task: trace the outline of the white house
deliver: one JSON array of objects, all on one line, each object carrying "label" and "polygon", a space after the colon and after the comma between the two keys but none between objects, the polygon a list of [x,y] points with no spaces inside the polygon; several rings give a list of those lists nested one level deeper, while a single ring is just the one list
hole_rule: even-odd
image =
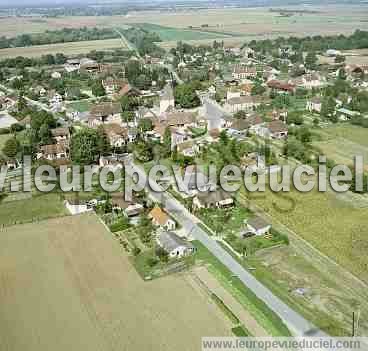
[{"label": "white house", "polygon": [[322,101],[320,97],[313,97],[313,98],[307,101],[306,108],[309,112],[315,112],[320,113],[322,108]]},{"label": "white house", "polygon": [[192,244],[176,235],[175,233],[171,232],[164,231],[158,235],[156,240],[158,245],[164,249],[168,254],[170,258],[179,258],[190,255],[195,252],[195,248]]},{"label": "white house", "polygon": [[64,204],[68,211],[73,215],[77,215],[82,213],[89,212],[93,210],[93,208],[88,202],[75,199],[69,199],[64,201]]},{"label": "white house", "polygon": [[247,223],[247,231],[255,235],[260,236],[258,235],[263,235],[269,232],[271,228],[271,224],[270,224],[260,217],[255,217],[253,218],[248,220]]}]

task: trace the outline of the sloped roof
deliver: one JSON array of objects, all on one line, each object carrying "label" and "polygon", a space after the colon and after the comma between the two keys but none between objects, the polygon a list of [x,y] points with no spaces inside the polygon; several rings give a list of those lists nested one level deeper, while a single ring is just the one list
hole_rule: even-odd
[{"label": "sloped roof", "polygon": [[284,132],[288,130],[288,126],[283,122],[280,120],[274,120],[268,123],[268,128],[271,132],[272,133]]},{"label": "sloped roof", "polygon": [[173,251],[179,247],[184,246],[188,248],[189,249],[193,249],[194,247],[192,244],[184,240],[172,232],[168,232],[164,231],[165,232],[160,233],[158,237],[158,242],[163,249],[168,252],[172,252]]},{"label": "sloped roof", "polygon": [[155,219],[155,220],[160,226],[165,225],[170,218],[170,216],[163,211],[160,207],[156,206],[150,211],[149,216],[150,218]]},{"label": "sloped roof", "polygon": [[232,195],[222,189],[217,189],[219,190],[213,191],[199,192],[196,197],[202,203],[207,205],[211,204],[215,204],[221,201],[232,199]]},{"label": "sloped roof", "polygon": [[121,113],[121,107],[120,103],[104,102],[106,103],[101,103],[93,106],[91,110],[91,115],[98,116],[106,116]]},{"label": "sloped roof", "polygon": [[269,223],[262,218],[257,216],[252,218],[247,221],[247,224],[257,230],[262,229],[270,225],[270,223]]}]

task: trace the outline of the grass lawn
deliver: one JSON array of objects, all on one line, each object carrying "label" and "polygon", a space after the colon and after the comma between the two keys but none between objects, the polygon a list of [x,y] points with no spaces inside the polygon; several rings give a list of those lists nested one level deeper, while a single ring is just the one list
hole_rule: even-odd
[{"label": "grass lawn", "polygon": [[35,194],[32,198],[15,201],[0,203],[0,224],[9,225],[30,222],[54,217],[65,216],[69,214],[64,206],[59,194],[53,193],[46,194]]},{"label": "grass lawn", "polygon": [[92,105],[93,104],[89,101],[79,101],[77,102],[73,102],[69,104],[68,103],[68,108],[74,109],[75,110],[79,112],[84,112],[89,110]]},{"label": "grass lawn", "polygon": [[244,221],[250,217],[251,213],[245,208],[240,206],[237,206],[232,208],[226,209],[216,209],[218,208],[200,210],[196,215],[209,227],[219,235],[226,236],[232,234],[237,234],[241,229],[244,225]]},{"label": "grass lawn", "polygon": [[238,278],[234,277],[230,271],[198,241],[191,242],[196,246],[197,250],[195,257],[196,259],[204,262],[209,265],[208,269],[218,280],[238,301],[241,304],[249,311],[262,327],[264,327],[272,336],[289,336],[290,332],[278,316],[272,311],[247,288]]}]

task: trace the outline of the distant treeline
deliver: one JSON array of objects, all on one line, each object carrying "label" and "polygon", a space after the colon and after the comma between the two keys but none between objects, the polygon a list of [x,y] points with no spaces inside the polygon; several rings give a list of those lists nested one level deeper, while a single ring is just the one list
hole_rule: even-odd
[{"label": "distant treeline", "polygon": [[[7,58],[0,61],[0,68],[12,68],[23,69],[27,67],[31,67],[36,66],[40,67],[44,66],[55,65],[53,64],[59,65],[63,64],[67,61],[67,57],[63,53],[58,53],[54,55],[50,54],[44,55],[38,58],[32,58],[20,56],[13,58]],[[118,49],[113,51],[98,51],[94,50],[84,55],[79,55],[95,60],[100,63],[109,62],[124,62],[135,53],[126,50]]]},{"label": "distant treeline", "polygon": [[12,38],[0,37],[0,49],[16,47],[23,47],[37,45],[41,45],[81,41],[98,40],[118,38],[119,34],[112,29],[108,28],[90,28],[85,27],[77,29],[66,28],[52,31],[48,30],[42,33],[32,34],[23,34]]},{"label": "distant treeline", "polygon": [[298,38],[294,37],[284,38],[286,37],[280,37],[274,40],[254,40],[243,46],[249,46],[255,50],[259,51],[268,52],[275,50],[285,45],[289,45],[296,51],[311,51],[322,52],[329,49],[346,50],[368,48],[368,31],[356,30],[352,35],[348,36],[343,35],[325,36],[318,35],[311,37],[310,36]]}]

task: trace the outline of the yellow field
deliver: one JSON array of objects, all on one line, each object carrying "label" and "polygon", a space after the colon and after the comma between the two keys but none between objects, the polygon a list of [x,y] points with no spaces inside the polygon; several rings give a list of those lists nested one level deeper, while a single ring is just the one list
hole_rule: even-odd
[{"label": "yellow field", "polygon": [[21,47],[5,49],[0,49],[0,59],[2,59],[20,56],[29,57],[38,57],[43,55],[50,54],[62,53],[66,55],[73,55],[84,54],[88,53],[93,50],[104,50],[122,48],[126,48],[121,40],[122,39],[110,39],[106,40],[101,40],[85,41],[65,43],[45,45],[34,46],[28,47]]},{"label": "yellow field", "polygon": [[201,335],[229,335],[228,323],[220,310],[212,304],[181,275],[171,276],[148,282],[142,280],[131,265],[123,249],[104,228],[95,215],[84,215],[76,217],[66,217],[38,223],[11,227],[0,232],[0,349],[12,351],[36,351],[45,350],[62,351],[161,350],[200,350]]}]

